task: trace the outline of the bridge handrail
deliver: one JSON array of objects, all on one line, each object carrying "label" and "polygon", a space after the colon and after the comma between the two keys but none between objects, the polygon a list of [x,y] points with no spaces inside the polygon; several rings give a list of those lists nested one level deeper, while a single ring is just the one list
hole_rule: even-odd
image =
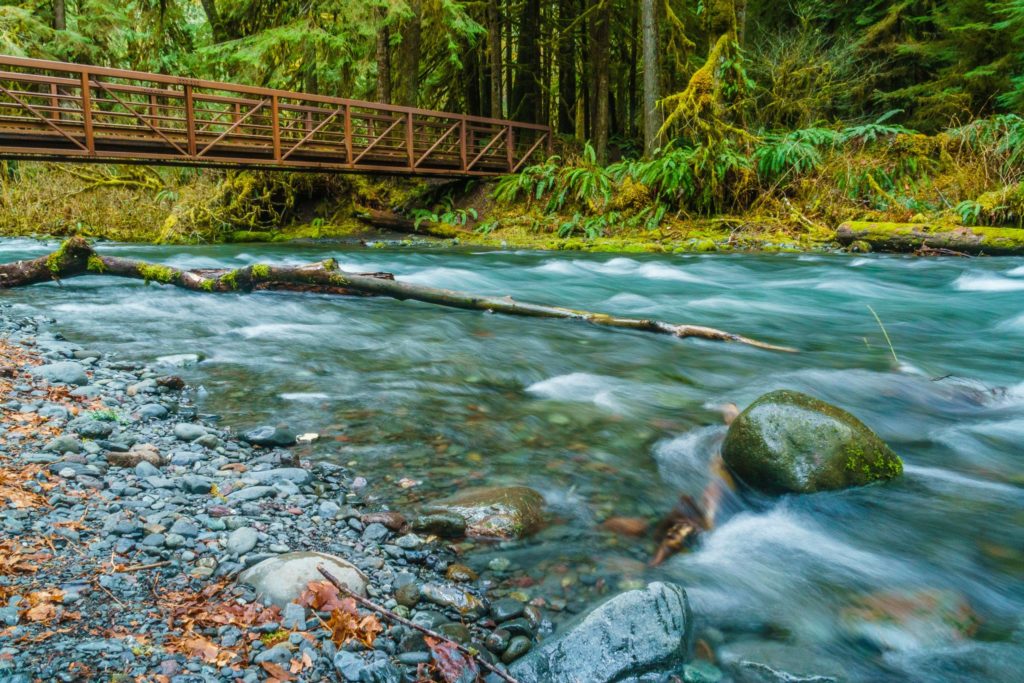
[{"label": "bridge handrail", "polygon": [[491,125],[550,132],[550,126],[505,119],[499,119],[375,102],[247,85],[129,70],[49,60],[0,55],[0,65],[99,76],[147,81],[182,86],[187,85],[198,88],[238,92],[245,95],[262,96],[311,101],[330,104],[372,108],[397,113],[435,116]]}]

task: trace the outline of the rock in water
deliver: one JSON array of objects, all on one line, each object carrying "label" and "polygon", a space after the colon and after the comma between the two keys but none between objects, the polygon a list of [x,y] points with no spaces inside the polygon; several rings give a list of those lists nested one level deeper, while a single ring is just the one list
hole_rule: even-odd
[{"label": "rock in water", "polygon": [[311,581],[325,581],[316,567],[321,564],[343,584],[360,596],[366,596],[367,579],[354,565],[343,559],[326,553],[310,552],[291,552],[267,559],[244,571],[238,578],[239,582],[251,585],[265,601],[282,608],[290,602],[296,601]]},{"label": "rock in water", "polygon": [[723,459],[730,469],[745,483],[753,488],[771,493],[810,493],[858,486],[899,476],[903,470],[902,461],[878,436],[856,418],[840,408],[799,392],[782,390],[766,394],[755,401],[732,422],[722,447]]},{"label": "rock in water", "polygon": [[266,447],[285,447],[296,445],[297,434],[289,429],[270,426],[260,426],[242,433],[241,438],[247,442],[254,445]]},{"label": "rock in water", "polygon": [[522,538],[536,531],[542,523],[544,501],[541,495],[528,487],[515,486],[511,487],[483,487],[466,489],[448,498],[436,501],[424,508],[424,514],[431,515],[453,513],[465,519],[467,535],[486,538]]},{"label": "rock in water", "polygon": [[561,637],[528,654],[511,667],[512,676],[523,683],[575,683],[579,681],[590,683],[623,683],[648,679],[643,677],[655,673],[668,673],[676,670],[686,659],[692,635],[692,618],[686,593],[680,586],[656,582],[643,589],[620,594],[591,612]]}]

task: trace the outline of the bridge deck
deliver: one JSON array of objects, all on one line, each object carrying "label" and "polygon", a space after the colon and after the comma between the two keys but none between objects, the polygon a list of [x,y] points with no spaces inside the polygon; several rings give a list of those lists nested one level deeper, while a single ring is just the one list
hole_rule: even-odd
[{"label": "bridge deck", "polygon": [[171,76],[0,55],[0,158],[31,158],[73,162],[141,163],[159,165],[201,165],[341,172],[365,172],[445,176],[487,176],[513,172],[550,149],[551,133],[547,126]]}]

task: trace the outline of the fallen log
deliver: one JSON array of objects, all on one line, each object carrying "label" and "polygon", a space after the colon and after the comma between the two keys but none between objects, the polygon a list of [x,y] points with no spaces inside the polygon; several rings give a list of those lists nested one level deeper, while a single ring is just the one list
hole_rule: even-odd
[{"label": "fallen log", "polygon": [[0,290],[87,275],[104,275],[131,278],[205,292],[245,292],[264,289],[281,289],[333,294],[384,296],[400,300],[413,300],[456,308],[530,317],[570,319],[608,327],[638,330],[684,338],[692,337],[716,341],[733,342],[773,351],[796,352],[793,348],[779,346],[709,327],[687,324],[674,324],[656,320],[622,317],[574,309],[515,301],[510,297],[483,296],[397,281],[388,273],[357,274],[340,270],[334,259],[298,266],[256,264],[233,270],[185,270],[148,262],[99,254],[81,237],[73,237],[62,244],[58,250],[46,256],[0,265]]},{"label": "fallen log", "polygon": [[967,227],[936,224],[895,223],[860,221],[850,221],[839,226],[836,233],[837,242],[845,246],[855,246],[864,251],[870,250],[882,252],[917,253],[943,255],[1018,255],[1024,253],[1024,230],[1017,228]]}]

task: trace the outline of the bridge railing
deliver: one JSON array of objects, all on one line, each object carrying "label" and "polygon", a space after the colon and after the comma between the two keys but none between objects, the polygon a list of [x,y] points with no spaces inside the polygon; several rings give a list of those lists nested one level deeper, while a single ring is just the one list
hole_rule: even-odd
[{"label": "bridge railing", "polygon": [[275,167],[309,170],[356,171],[433,175],[491,175],[514,172],[550,150],[551,134],[547,126],[203,80],[0,55],[0,156],[162,164]]}]

